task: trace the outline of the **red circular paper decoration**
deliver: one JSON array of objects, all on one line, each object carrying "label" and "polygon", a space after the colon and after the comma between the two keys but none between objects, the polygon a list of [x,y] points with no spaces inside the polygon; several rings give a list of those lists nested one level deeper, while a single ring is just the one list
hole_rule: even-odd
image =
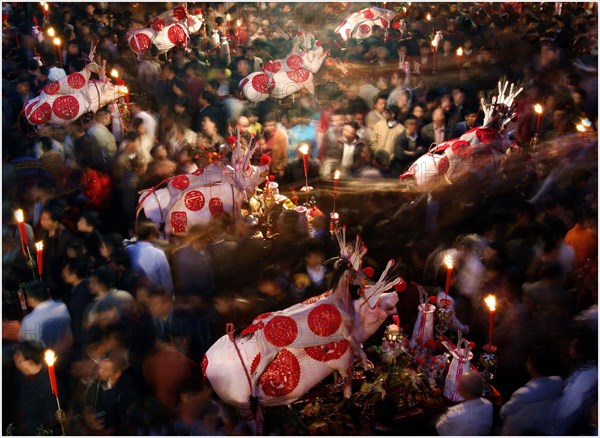
[{"label": "red circular paper decoration", "polygon": [[31,114],[29,117],[29,121],[34,124],[42,124],[48,121],[51,117],[52,113],[52,109],[48,102],[44,102],[43,104],[38,106]]},{"label": "red circular paper decoration", "polygon": [[308,326],[312,332],[319,336],[326,337],[335,333],[340,327],[342,318],[339,310],[334,306],[330,304],[321,304],[310,311],[308,315]]},{"label": "red circular paper decoration", "polygon": [[293,70],[297,70],[301,68],[302,64],[302,60],[300,56],[298,55],[290,55],[285,63]]},{"label": "red circular paper decoration", "polygon": [[175,25],[170,26],[167,32],[168,39],[172,43],[177,45],[181,45],[185,44],[186,40],[186,36],[185,32],[182,27],[178,24],[173,24]]},{"label": "red circular paper decoration", "polygon": [[261,320],[269,318],[273,313],[274,312],[269,312],[261,314],[256,317],[255,317],[253,321]]},{"label": "red circular paper decoration", "polygon": [[272,397],[282,397],[288,395],[298,386],[301,375],[301,369],[298,360],[289,350],[283,349],[279,353],[259,378],[258,383],[262,388],[265,395]]},{"label": "red circular paper decoration", "polygon": [[374,17],[374,13],[369,9],[364,12],[364,17],[367,19],[373,19]]},{"label": "red circular paper decoration", "polygon": [[172,186],[176,189],[183,191],[184,190],[189,186],[190,182],[188,177],[184,175],[179,175],[172,179]]},{"label": "red circular paper decoration", "polygon": [[60,118],[64,120],[70,120],[77,116],[79,111],[80,107],[78,100],[73,96],[68,95],[66,96],[60,96],[53,102],[52,109],[55,115]]},{"label": "red circular paper decoration", "polygon": [[445,156],[440,159],[440,160],[437,165],[438,173],[438,175],[443,175],[448,171],[450,166],[448,158]]},{"label": "red circular paper decoration", "polygon": [[67,78],[67,82],[70,87],[74,89],[80,89],[85,85],[86,81],[86,79],[81,73],[75,72],[76,73],[71,73]]},{"label": "red circular paper decoration", "polygon": [[296,322],[291,317],[283,316],[275,316],[267,323],[264,329],[265,338],[266,338],[268,342],[277,347],[284,347],[292,343],[296,338],[298,334],[298,328]]},{"label": "red circular paper decoration", "polygon": [[203,375],[206,379],[206,373],[209,362],[207,356],[205,355],[204,354],[201,364]]},{"label": "red circular paper decoration", "polygon": [[306,81],[309,77],[310,76],[310,72],[306,69],[299,69],[301,70],[286,72],[286,73],[289,79],[296,83],[302,83]]},{"label": "red circular paper decoration", "polygon": [[185,18],[186,16],[186,10],[182,7],[181,6],[173,9],[173,14],[175,19],[177,20],[181,20]]},{"label": "red circular paper decoration", "polygon": [[311,358],[320,362],[325,362],[338,359],[344,355],[348,349],[349,345],[348,341],[342,339],[341,341],[313,347],[308,347],[304,349],[308,356],[312,357]]},{"label": "red circular paper decoration", "polygon": [[453,142],[451,146],[452,152],[458,156],[464,159],[465,159],[469,158],[472,152],[472,149],[470,143],[464,140],[458,140],[454,142]]},{"label": "red circular paper decoration", "polygon": [[209,210],[213,216],[221,215],[224,211],[223,201],[219,198],[211,198],[209,202]]},{"label": "red circular paper decoration", "polygon": [[60,89],[60,85],[58,81],[53,81],[45,86],[42,91],[48,95],[52,95],[56,94],[59,90]]},{"label": "red circular paper decoration", "polygon": [[129,41],[131,49],[136,53],[141,54],[145,53],[151,46],[152,44],[150,37],[144,33],[140,32],[134,34]]},{"label": "red circular paper decoration", "polygon": [[253,374],[255,373],[257,369],[260,362],[261,356],[260,351],[254,358],[251,364],[250,373]]},{"label": "red circular paper decoration", "polygon": [[197,190],[193,190],[186,193],[184,201],[185,205],[189,210],[194,211],[198,211],[203,208],[205,203],[205,199],[203,193]]},{"label": "red circular paper decoration", "polygon": [[192,175],[198,176],[202,175],[204,172],[204,168],[199,168],[191,174],[194,174]]},{"label": "red circular paper decoration", "polygon": [[406,290],[407,286],[404,280],[402,278],[401,281],[395,285],[394,284],[394,289],[398,292],[403,292]]},{"label": "red circular paper decoration", "polygon": [[389,27],[389,25],[388,21],[382,18],[380,19],[382,26],[382,27],[387,28]]},{"label": "red circular paper decoration", "polygon": [[496,136],[496,132],[494,129],[490,128],[478,128],[476,131],[477,138],[479,139],[481,143],[485,144],[489,144],[493,142]]},{"label": "red circular paper decoration", "polygon": [[269,92],[269,78],[267,74],[263,73],[257,75],[252,78],[252,85],[255,90],[259,92],[264,94],[268,94]]},{"label": "red circular paper decoration", "polygon": [[281,68],[281,63],[278,61],[268,61],[265,65],[264,69],[268,71],[273,73],[277,73]]},{"label": "red circular paper decoration", "polygon": [[164,29],[165,25],[163,20],[159,17],[158,17],[154,19],[151,26],[153,30],[157,31],[158,32]]},{"label": "red circular paper decoration", "polygon": [[187,229],[187,213],[182,211],[171,212],[171,224],[174,233],[185,233]]},{"label": "red circular paper decoration", "polygon": [[254,333],[264,327],[264,323],[261,321],[262,322],[254,323],[245,328],[240,334],[240,336],[243,336]]},{"label": "red circular paper decoration", "polygon": [[363,269],[363,273],[369,278],[372,278],[374,274],[374,269],[371,267],[366,267]]},{"label": "red circular paper decoration", "polygon": [[368,34],[370,32],[371,28],[370,26],[366,24],[363,24],[359,26],[359,31],[364,34]]}]

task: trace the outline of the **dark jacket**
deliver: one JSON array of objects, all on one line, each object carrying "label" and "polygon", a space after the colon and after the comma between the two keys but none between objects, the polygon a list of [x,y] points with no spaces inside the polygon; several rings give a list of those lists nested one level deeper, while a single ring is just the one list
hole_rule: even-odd
[{"label": "dark jacket", "polygon": [[[435,142],[435,134],[433,126],[433,122],[424,126],[421,131],[421,137],[423,140],[423,142],[427,148],[433,143]],[[446,124],[444,126],[444,136],[443,140],[445,141],[451,138],[450,134],[450,130]]]}]

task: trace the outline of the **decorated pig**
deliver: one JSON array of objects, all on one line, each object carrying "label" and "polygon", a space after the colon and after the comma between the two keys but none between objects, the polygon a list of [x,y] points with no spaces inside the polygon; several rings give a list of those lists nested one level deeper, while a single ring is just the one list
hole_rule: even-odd
[{"label": "decorated pig", "polygon": [[483,126],[474,128],[468,131],[459,138],[446,141],[437,145],[433,144],[428,153],[420,157],[400,178],[405,179],[414,179],[417,185],[421,186],[440,181],[451,183],[457,180],[468,172],[484,172],[497,169],[500,161],[512,142],[503,136],[506,125],[515,117],[515,98],[523,91],[522,86],[516,90],[514,84],[510,84],[510,89],[507,94],[508,82],[498,82],[498,96],[494,96],[488,104],[482,97],[481,104],[485,116]]},{"label": "decorated pig", "polygon": [[[184,234],[190,226],[197,224],[207,224],[215,217],[225,212],[235,219],[241,215],[241,209],[243,201],[254,192],[257,185],[264,181],[268,171],[268,164],[256,166],[250,165],[250,159],[260,144],[256,142],[244,152],[239,144],[234,148],[232,159],[232,166],[226,166],[219,162],[200,169],[190,174],[178,175],[168,179],[153,188],[142,191],[136,212],[138,216],[143,209],[145,216],[160,227],[164,224],[166,234]],[[157,188],[165,184],[165,188]]]},{"label": "decorated pig", "polygon": [[175,46],[185,46],[189,40],[190,36],[200,30],[204,22],[204,20],[200,9],[196,9],[193,14],[190,14],[185,3],[180,6],[162,14],[154,19],[149,27],[133,30],[125,36],[133,52],[136,53],[139,62],[143,54],[148,51],[153,44],[157,47],[159,55],[165,53]]},{"label": "decorated pig", "polygon": [[[73,73],[58,81],[52,82],[45,86],[39,96],[26,102],[23,110],[29,124],[38,125],[50,122],[65,126],[72,123],[88,112],[96,113],[102,107],[113,104],[127,93],[126,87],[115,85],[106,78],[104,65],[102,69],[96,64],[92,62],[81,72]],[[100,69],[100,80],[89,79],[89,72]]]},{"label": "decorated pig", "polygon": [[272,406],[289,404],[305,394],[314,386],[335,370],[345,379],[344,396],[351,397],[350,375],[355,353],[361,356],[366,368],[366,358],[360,344],[373,334],[389,315],[396,314],[397,294],[386,292],[400,282],[400,278],[390,281],[385,279],[393,263],[391,259],[378,282],[360,289],[358,298],[352,299],[349,290],[354,284],[360,286],[366,277],[361,267],[361,258],[367,251],[358,238],[355,247],[346,246],[344,237],[337,233],[341,246],[341,257],[335,264],[335,278],[340,279],[332,290],[281,311],[260,315],[236,337],[231,329],[209,349],[202,362],[203,373],[222,400],[243,410],[251,408],[254,401],[263,406]]},{"label": "decorated pig", "polygon": [[[306,88],[313,96],[315,92],[313,75],[317,73],[327,56],[319,40],[313,43],[310,35],[299,33],[289,54],[283,59],[267,62],[261,72],[252,73],[242,80],[239,85],[247,99],[252,102],[260,102],[266,100],[270,95],[275,98],[282,99]],[[302,48],[300,51],[300,42],[302,42]]]},{"label": "decorated pig", "polygon": [[335,32],[339,34],[344,41],[346,41],[352,38],[363,39],[370,37],[373,31],[373,26],[379,26],[387,30],[397,14],[393,11],[377,7],[369,7],[351,14],[336,28]]}]

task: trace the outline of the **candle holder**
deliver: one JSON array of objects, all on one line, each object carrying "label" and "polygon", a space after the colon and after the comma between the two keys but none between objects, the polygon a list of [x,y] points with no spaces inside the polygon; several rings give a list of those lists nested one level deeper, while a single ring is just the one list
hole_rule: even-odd
[{"label": "candle holder", "polygon": [[483,381],[483,392],[482,394],[485,398],[493,395],[491,384],[491,380],[495,377],[497,366],[497,358],[494,352],[496,351],[497,347],[493,345],[490,346],[493,347],[493,351],[486,348],[491,344],[486,344],[483,348],[485,352],[480,356],[479,365],[481,371],[480,373],[482,377]]},{"label": "candle holder", "polygon": [[437,311],[437,315],[439,322],[435,327],[436,331],[436,339],[440,340],[440,341],[446,338],[446,333],[449,328],[449,321],[451,321],[453,317],[453,312],[451,306],[450,308],[451,301],[447,299],[439,300],[440,306]]},{"label": "candle holder", "polygon": [[66,423],[66,415],[65,411],[61,409],[60,404],[60,403],[57,396],[57,402],[58,408],[55,413],[55,417],[59,424],[61,428],[62,433],[62,437],[66,435],[65,428],[64,424]]}]

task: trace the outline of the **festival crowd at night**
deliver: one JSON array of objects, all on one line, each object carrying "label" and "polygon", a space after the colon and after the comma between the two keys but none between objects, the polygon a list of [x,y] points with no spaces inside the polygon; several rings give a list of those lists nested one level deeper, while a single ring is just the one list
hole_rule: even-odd
[{"label": "festival crowd at night", "polygon": [[[597,225],[598,10],[596,2],[488,3],[39,3],[3,2],[2,79],[3,434],[15,435],[419,435],[598,435]],[[215,344],[258,337],[271,314],[301,303],[316,305],[341,283],[341,265],[363,282],[344,297],[367,300],[365,285],[376,283],[391,258],[390,278],[401,278],[389,291],[397,294],[396,315],[384,314],[375,333],[349,350],[355,354],[353,397],[346,401],[333,373],[312,389],[310,402],[261,404],[242,411],[224,401],[206,368],[223,366],[206,352]],[[457,357],[443,347],[467,338],[474,357],[454,378],[461,402],[440,395]],[[284,385],[306,378],[269,367],[257,380],[265,394],[289,394]],[[357,269],[337,244],[342,230],[351,245],[358,235],[368,250]],[[434,304],[435,316],[450,315],[428,342],[412,330],[424,330],[426,303]],[[394,392],[394,369],[399,382],[409,374],[430,386],[423,392]],[[488,132],[503,149],[471,155],[472,140],[483,146]],[[230,378],[246,390],[257,366],[254,362]],[[507,122],[490,129],[488,108],[508,113]],[[507,105],[489,106],[504,84],[512,84]],[[337,339],[310,346],[326,356],[343,344]],[[444,359],[443,374],[432,376],[433,357]],[[362,371],[358,349],[365,351],[373,369]],[[410,346],[389,337],[393,322]],[[419,162],[441,152],[432,170]],[[395,358],[383,366],[385,352],[397,347]],[[148,38],[169,28],[162,42]],[[451,307],[439,309],[442,295]],[[495,307],[483,300],[495,296]]]}]

